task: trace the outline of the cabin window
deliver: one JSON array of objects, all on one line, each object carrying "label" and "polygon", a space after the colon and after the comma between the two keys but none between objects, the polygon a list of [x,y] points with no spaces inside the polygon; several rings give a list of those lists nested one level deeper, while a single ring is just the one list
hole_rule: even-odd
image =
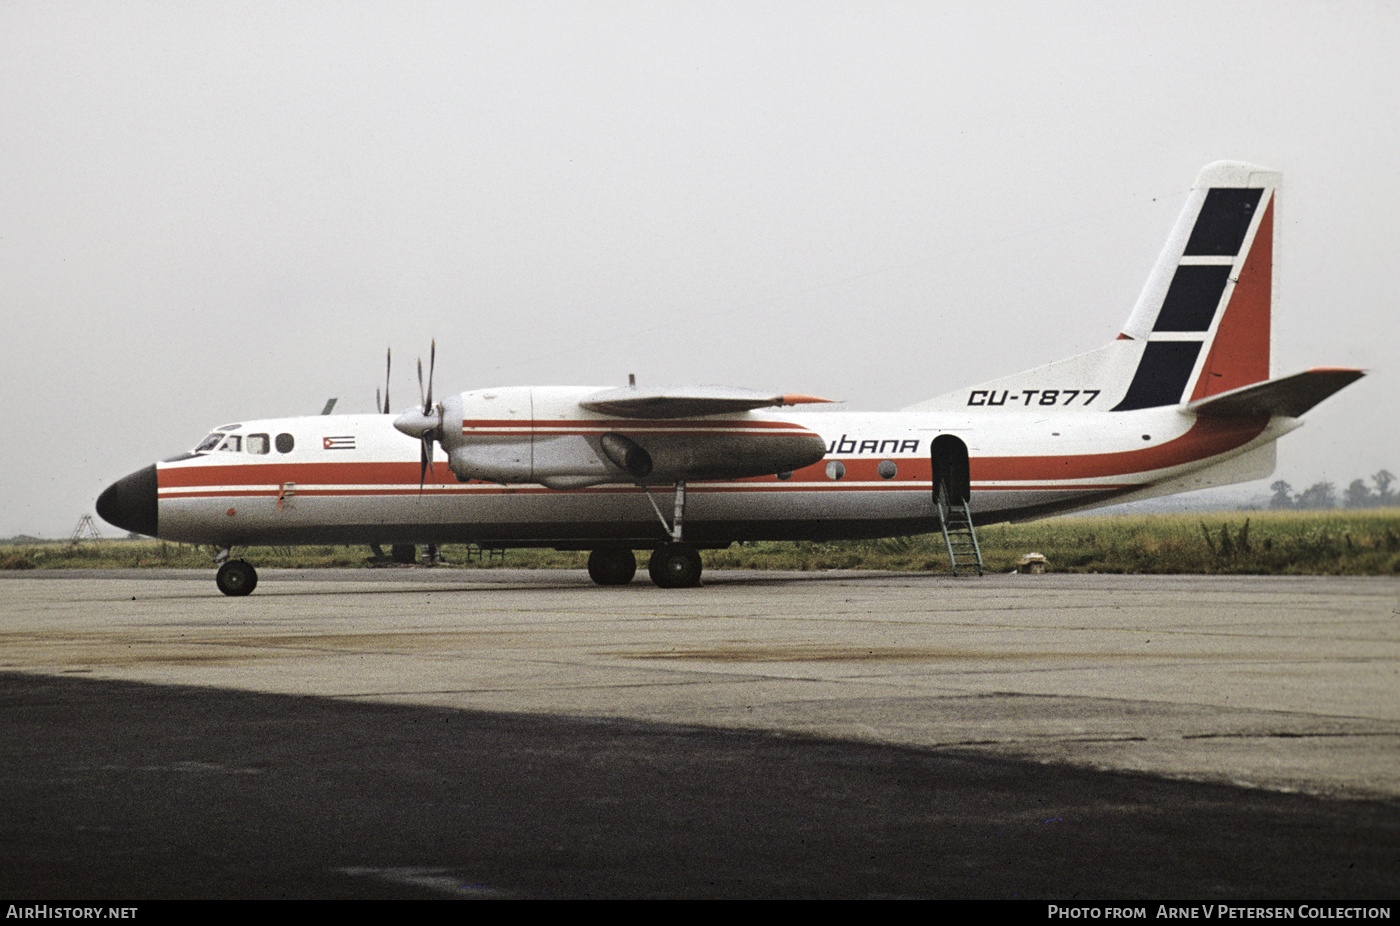
[{"label": "cabin window", "polygon": [[291,452],[295,445],[293,436],[288,433],[284,432],[277,435],[275,439],[275,446],[278,452],[285,454]]},{"label": "cabin window", "polygon": [[833,460],[828,463],[825,470],[828,477],[833,480],[839,480],[844,477],[846,470],[845,465],[839,461]]},{"label": "cabin window", "polygon": [[235,435],[229,435],[219,449],[224,452],[240,452],[242,448],[242,440],[241,436]]},{"label": "cabin window", "polygon": [[880,462],[877,469],[878,475],[883,479],[892,479],[897,473],[897,466],[895,462],[887,459]]},{"label": "cabin window", "polygon": [[257,454],[261,455],[269,453],[270,447],[270,439],[268,434],[262,433],[248,435],[246,439],[246,451],[251,454]]}]

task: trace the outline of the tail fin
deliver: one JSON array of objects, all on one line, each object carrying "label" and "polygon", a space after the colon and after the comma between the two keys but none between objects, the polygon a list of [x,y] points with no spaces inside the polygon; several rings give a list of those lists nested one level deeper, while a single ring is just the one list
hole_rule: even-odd
[{"label": "tail fin", "polygon": [[1147,343],[1127,393],[1114,410],[1127,410],[1194,401],[1271,378],[1271,311],[1273,283],[1273,239],[1275,196],[1282,175],[1263,168],[1235,162],[1215,162],[1201,172],[1173,232],[1122,334]]},{"label": "tail fin", "polygon": [[1031,405],[1069,409],[1127,411],[1196,401],[1270,379],[1274,208],[1280,173],[1246,163],[1219,161],[1202,169],[1172,232],[1119,338],[1097,350],[908,407],[913,411],[965,409],[982,405]]}]

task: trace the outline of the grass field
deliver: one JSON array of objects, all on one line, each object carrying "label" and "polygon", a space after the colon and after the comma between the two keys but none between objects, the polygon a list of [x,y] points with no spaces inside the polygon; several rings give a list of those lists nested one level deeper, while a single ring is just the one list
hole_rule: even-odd
[{"label": "grass field", "polygon": [[[988,572],[1012,571],[1025,553],[1037,552],[1047,557],[1047,571],[1088,573],[1400,575],[1400,509],[1368,509],[1352,511],[1221,513],[1058,518],[1027,524],[995,524],[977,530]],[[877,569],[945,572],[950,568],[941,534],[862,541],[749,543],[703,554],[707,568],[820,570],[833,569]],[[153,540],[113,540],[96,542],[0,545],[0,569],[209,567],[212,549]],[[371,561],[365,546],[241,547],[235,553],[258,566],[273,568],[366,567]],[[502,559],[468,563],[468,547],[448,544],[440,551],[449,563],[462,568],[582,568],[587,554],[534,550],[509,550]]]}]

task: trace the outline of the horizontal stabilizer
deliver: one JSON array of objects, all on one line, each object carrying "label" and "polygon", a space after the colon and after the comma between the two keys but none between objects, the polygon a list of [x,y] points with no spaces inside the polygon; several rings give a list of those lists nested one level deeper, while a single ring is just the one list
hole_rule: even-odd
[{"label": "horizontal stabilizer", "polygon": [[1316,368],[1298,374],[1251,385],[1187,404],[1183,411],[1207,417],[1244,417],[1265,414],[1273,416],[1296,418],[1351,383],[1365,375],[1365,371],[1345,368]]},{"label": "horizontal stabilizer", "polygon": [[689,386],[642,388],[629,386],[606,390],[586,396],[578,404],[588,411],[628,418],[680,418],[743,412],[759,408],[814,403],[827,403],[833,400],[798,394],[775,395],[740,388],[716,386]]}]

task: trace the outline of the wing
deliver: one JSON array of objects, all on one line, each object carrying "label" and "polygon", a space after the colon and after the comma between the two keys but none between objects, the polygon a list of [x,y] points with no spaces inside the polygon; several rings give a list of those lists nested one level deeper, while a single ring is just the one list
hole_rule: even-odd
[{"label": "wing", "polygon": [[719,386],[692,386],[640,388],[630,386],[606,390],[585,396],[578,404],[586,410],[625,418],[652,419],[668,419],[739,413],[760,408],[831,402],[827,399],[801,394],[774,395],[754,390]]},{"label": "wing", "polygon": [[[820,436],[793,422],[763,421],[747,418],[747,412],[761,408],[831,401],[798,393],[774,395],[753,390],[719,386],[686,386],[643,388],[628,386],[585,395],[578,403],[585,411],[638,421],[637,427],[614,422],[598,441],[602,456],[634,478],[661,482],[682,479],[732,479],[794,470],[820,460],[826,451]],[[698,420],[663,425],[681,418]]]}]

